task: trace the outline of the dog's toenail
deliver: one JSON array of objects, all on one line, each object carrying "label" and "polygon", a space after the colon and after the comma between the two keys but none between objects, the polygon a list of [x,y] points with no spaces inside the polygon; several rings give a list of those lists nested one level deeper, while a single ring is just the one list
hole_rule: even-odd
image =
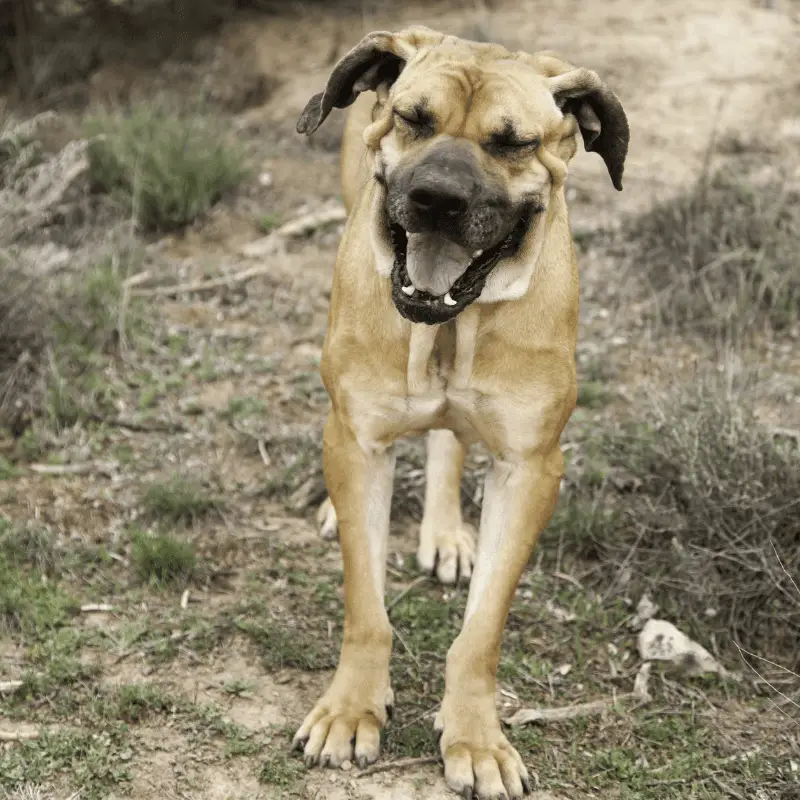
[{"label": "dog's toenail", "polygon": [[358,768],[362,769],[366,768],[369,764],[369,760],[366,756],[362,756],[357,759]]},{"label": "dog's toenail", "polygon": [[467,800],[472,800],[473,796],[473,791],[472,787],[468,786],[463,789],[462,796]]},{"label": "dog's toenail", "polygon": [[454,306],[458,303],[454,300],[451,295],[449,291],[444,297],[444,303],[449,306]]},{"label": "dog's toenail", "polygon": [[394,706],[392,705],[387,705],[385,707],[387,718],[388,720],[392,720],[394,712]]},{"label": "dog's toenail", "polygon": [[402,291],[408,296],[412,296],[415,292],[415,288],[411,283],[410,285],[402,287]]},{"label": "dog's toenail", "polygon": [[307,768],[313,768],[317,762],[316,756],[312,755],[307,755],[304,759],[304,763]]}]

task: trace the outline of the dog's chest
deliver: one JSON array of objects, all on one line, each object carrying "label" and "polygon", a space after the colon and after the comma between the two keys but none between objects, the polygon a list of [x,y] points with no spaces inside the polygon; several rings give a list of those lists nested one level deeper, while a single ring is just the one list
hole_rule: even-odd
[{"label": "dog's chest", "polygon": [[415,325],[410,336],[405,385],[382,386],[380,391],[349,391],[350,416],[355,422],[357,435],[363,446],[386,445],[396,438],[438,428],[449,428],[468,440],[480,438],[480,415],[486,399],[470,385],[474,358],[478,315],[465,312],[453,323],[441,326]]}]

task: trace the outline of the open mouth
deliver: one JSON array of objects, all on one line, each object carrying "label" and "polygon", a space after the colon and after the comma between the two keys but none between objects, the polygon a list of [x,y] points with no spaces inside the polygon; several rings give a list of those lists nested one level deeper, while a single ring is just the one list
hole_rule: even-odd
[{"label": "open mouth", "polygon": [[445,294],[438,296],[414,287],[407,268],[408,246],[408,234],[401,226],[388,220],[389,231],[395,256],[392,271],[392,299],[400,314],[405,318],[415,323],[440,324],[451,320],[479,297],[484,287],[487,277],[500,260],[512,256],[518,250],[528,230],[533,217],[540,209],[529,207],[520,215],[520,219],[510,233],[499,243],[488,249],[475,251],[467,266]]}]

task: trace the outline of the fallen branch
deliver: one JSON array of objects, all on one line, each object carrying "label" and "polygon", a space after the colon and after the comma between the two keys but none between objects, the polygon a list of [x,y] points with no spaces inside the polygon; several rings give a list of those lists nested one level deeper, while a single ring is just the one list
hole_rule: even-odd
[{"label": "fallen branch", "polygon": [[187,432],[187,428],[182,424],[178,422],[162,422],[144,423],[126,420],[119,418],[109,418],[96,414],[90,414],[89,419],[95,422],[121,428],[135,432],[154,433],[182,433]]},{"label": "fallen branch", "polygon": [[14,680],[10,681],[0,681],[0,694],[11,693],[16,691],[24,685],[24,682],[20,680]]},{"label": "fallen branch", "polygon": [[96,473],[113,476],[119,467],[118,462],[85,462],[87,463],[65,464],[30,464],[30,470],[38,474],[57,476],[70,475],[82,475]]},{"label": "fallen branch", "polygon": [[440,763],[441,759],[437,756],[429,756],[425,757],[417,757],[401,759],[394,761],[377,764],[362,770],[355,774],[355,778],[360,778],[365,777],[385,771],[405,769],[424,765]]},{"label": "fallen branch", "polygon": [[510,726],[516,726],[534,723],[546,723],[561,722],[600,714],[611,709],[620,702],[633,701],[640,703],[646,703],[651,699],[647,687],[651,667],[650,662],[645,662],[640,668],[634,683],[633,691],[611,698],[604,699],[558,708],[538,708],[522,709],[503,721]]},{"label": "fallen branch", "polygon": [[95,604],[94,602],[90,604],[85,604],[80,607],[80,611],[84,613],[108,613],[115,611],[114,606],[104,603]]},{"label": "fallen branch", "polygon": [[306,235],[329,224],[345,221],[347,217],[347,211],[342,206],[335,206],[306,214],[298,217],[277,228],[266,236],[243,247],[240,252],[247,257],[260,257],[271,253],[286,239]]},{"label": "fallen branch", "polygon": [[[276,251],[285,240],[307,234],[328,224],[344,221],[347,215],[345,209],[337,206],[302,216],[285,224],[261,239],[246,245],[241,251],[246,257],[255,258],[262,257]],[[171,297],[181,294],[213,290],[248,282],[254,278],[274,272],[273,265],[259,265],[239,272],[217,278],[188,282],[170,286],[162,286],[130,290],[134,294],[138,296],[162,296]]]},{"label": "fallen branch", "polygon": [[0,742],[17,742],[21,741],[34,740],[39,738],[39,731],[6,731],[0,730]]}]

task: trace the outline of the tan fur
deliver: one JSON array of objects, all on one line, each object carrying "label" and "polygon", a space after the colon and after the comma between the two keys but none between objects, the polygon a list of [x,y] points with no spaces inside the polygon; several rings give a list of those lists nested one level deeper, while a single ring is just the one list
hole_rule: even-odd
[{"label": "tan fur", "polygon": [[[464,627],[448,652],[445,695],[437,719],[447,782],[454,790],[483,797],[519,797],[527,780],[525,765],[502,733],[494,703],[495,677],[503,629],[520,575],[555,506],[563,468],[559,439],[576,401],[575,353],[578,313],[578,276],[563,187],[568,162],[576,150],[577,120],[559,111],[548,83],[573,69],[549,55],[508,54],[503,48],[449,39],[426,29],[414,29],[380,41],[380,45],[410,60],[393,86],[362,94],[349,112],[341,155],[343,194],[350,216],[337,256],[321,373],[333,405],[324,436],[324,472],[339,528],[345,578],[345,631],[339,666],[330,688],[305,720],[296,737],[311,765],[319,760],[334,765],[354,756],[361,764],[376,759],[389,689],[391,630],[383,604],[380,556],[388,533],[387,481],[391,481],[391,443],[399,437],[430,431],[426,499],[419,554],[420,563],[430,570],[437,560],[443,581],[473,573]],[[518,300],[473,303],[449,325],[412,325],[393,309],[390,283],[380,263],[382,188],[370,178],[378,160],[388,173],[419,157],[432,142],[413,138],[392,115],[392,108],[417,98],[423,90],[442,121],[442,134],[470,141],[486,175],[502,182],[512,197],[535,188],[546,210],[535,221],[517,257],[496,267],[496,291],[513,282]],[[480,439],[491,450],[496,462],[487,482],[477,554],[472,535],[460,519],[460,481],[466,447]],[[542,137],[542,147],[525,159],[498,160],[481,148],[487,132],[513,111],[530,134]]]}]

